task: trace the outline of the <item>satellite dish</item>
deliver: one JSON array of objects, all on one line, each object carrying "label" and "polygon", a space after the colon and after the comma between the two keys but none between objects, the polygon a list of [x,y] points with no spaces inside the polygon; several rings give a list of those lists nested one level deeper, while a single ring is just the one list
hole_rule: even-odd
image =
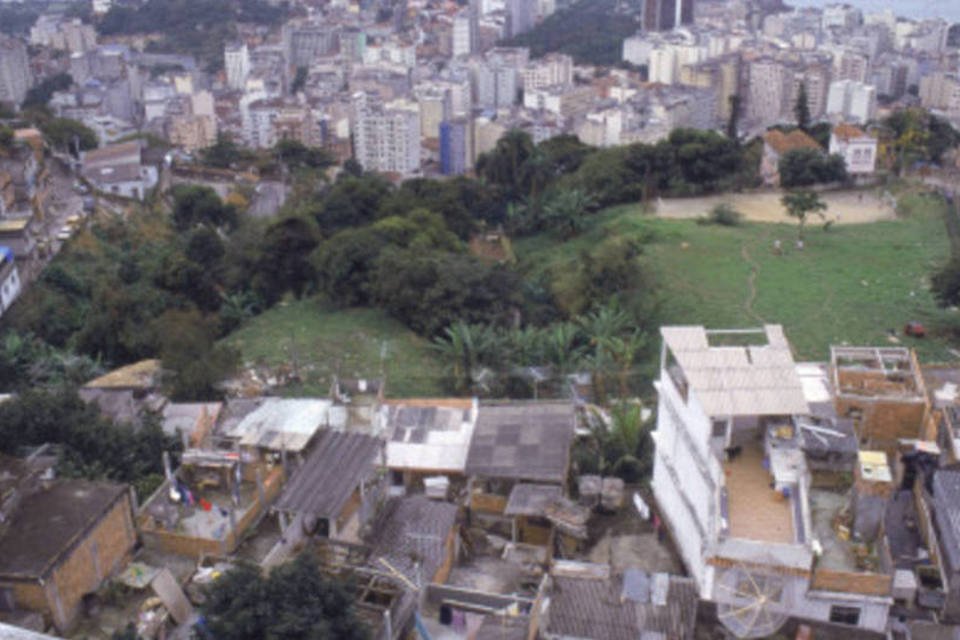
[{"label": "satellite dish", "polygon": [[792,584],[783,576],[759,569],[738,565],[723,572],[717,582],[714,597],[718,604],[718,616],[721,623],[738,638],[764,638],[775,634],[788,620],[788,590]]}]

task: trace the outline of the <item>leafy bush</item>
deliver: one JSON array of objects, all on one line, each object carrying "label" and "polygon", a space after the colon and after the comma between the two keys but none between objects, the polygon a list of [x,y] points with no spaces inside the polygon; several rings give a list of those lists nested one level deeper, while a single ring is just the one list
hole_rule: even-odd
[{"label": "leafy bush", "polygon": [[712,224],[731,227],[738,226],[742,223],[743,215],[729,203],[720,203],[712,208],[709,214],[706,218],[702,218],[697,221],[706,224]]}]

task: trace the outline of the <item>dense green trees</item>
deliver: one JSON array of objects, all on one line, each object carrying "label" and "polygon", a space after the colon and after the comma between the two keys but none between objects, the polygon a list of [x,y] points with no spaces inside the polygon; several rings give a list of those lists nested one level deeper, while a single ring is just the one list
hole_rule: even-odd
[{"label": "dense green trees", "polygon": [[97,148],[98,140],[95,133],[81,122],[65,118],[53,118],[40,121],[39,126],[47,141],[58,150],[76,152],[79,144],[79,150],[83,151]]},{"label": "dense green trees", "polygon": [[163,33],[164,39],[151,45],[154,50],[173,53],[189,53],[204,61],[208,70],[215,71],[223,67],[223,45],[230,39],[236,36],[236,22],[246,22],[268,26],[279,24],[285,15],[284,9],[261,0],[148,0],[140,5],[114,4],[99,23],[99,32],[103,35],[128,35],[148,33]]},{"label": "dense green trees", "polygon": [[881,123],[890,141],[893,167],[898,173],[920,162],[928,162],[939,163],[944,153],[960,144],[960,133],[948,122],[920,108],[897,110]]},{"label": "dense green trees", "polygon": [[492,151],[481,155],[477,163],[477,172],[508,206],[510,230],[516,233],[529,233],[553,227],[546,211],[548,201],[557,194],[574,189],[580,190],[592,204],[589,209],[671,195],[676,196],[704,194],[750,186],[755,177],[758,160],[748,147],[740,146],[737,141],[712,131],[677,129],[666,139],[655,144],[636,144],[599,150],[588,147],[567,135],[534,146],[528,134],[518,131],[507,132]]},{"label": "dense green trees", "polygon": [[72,388],[61,387],[48,390],[27,390],[13,399],[0,405],[0,451],[15,456],[25,447],[33,447],[49,443],[54,443],[59,460],[58,469],[63,476],[102,479],[133,483],[137,486],[140,498],[144,499],[157,484],[162,470],[161,452],[165,450],[174,452],[180,449],[179,439],[165,435],[156,420],[148,420],[136,430],[129,425],[118,425],[101,416],[97,405],[84,403]]},{"label": "dense green trees", "polygon": [[369,637],[369,631],[355,612],[348,584],[333,581],[322,574],[314,558],[306,553],[292,561],[274,568],[265,577],[258,566],[240,563],[207,588],[207,597],[202,609],[204,616],[203,627],[210,637],[237,640],[288,639],[325,640],[331,638],[346,640],[364,640]]},{"label": "dense green trees", "polygon": [[234,373],[239,365],[239,354],[230,348],[216,343],[219,332],[215,318],[202,316],[199,311],[183,311],[169,310],[156,320],[159,345],[159,353],[164,371],[164,384],[172,399],[184,401],[211,400],[220,396],[218,384]]},{"label": "dense green trees", "polygon": [[510,269],[500,266],[490,266],[471,256],[460,253],[411,249],[389,249],[381,255],[372,281],[375,301],[393,315],[415,330],[430,335],[459,320],[471,323],[485,323],[506,320],[508,314],[521,303],[519,276]]},{"label": "dense green trees", "polygon": [[797,123],[797,127],[803,131],[807,131],[811,123],[811,115],[809,105],[809,101],[807,89],[805,82],[801,82],[799,86],[793,109],[793,112]]},{"label": "dense green trees", "polygon": [[[35,377],[76,379],[70,354],[75,353],[112,367],[149,357],[162,357],[170,373],[170,390],[177,398],[206,398],[214,394],[214,385],[236,362],[214,346],[214,340],[236,326],[248,310],[263,308],[253,286],[260,281],[264,292],[276,290],[278,298],[288,286],[256,280],[263,263],[280,269],[288,258],[285,247],[275,247],[269,243],[275,236],[255,221],[242,219],[207,187],[177,187],[172,194],[172,216],[145,212],[124,220],[102,220],[74,239],[23,296],[5,320],[6,328],[35,333],[36,347],[13,358],[20,370],[30,369],[43,361],[48,372]],[[261,257],[271,249],[281,256]]]},{"label": "dense green trees", "polygon": [[826,155],[822,151],[815,149],[801,148],[786,152],[780,159],[778,165],[781,187],[790,188],[811,186],[815,184],[842,183],[848,179],[845,161],[839,154]]},{"label": "dense green trees", "polygon": [[45,107],[49,102],[55,92],[67,90],[74,83],[71,74],[63,72],[45,79],[35,85],[29,90],[23,103],[23,108],[34,107]]},{"label": "dense green trees", "polygon": [[213,227],[232,227],[237,222],[237,213],[233,207],[224,203],[212,188],[206,186],[192,185],[179,185],[172,188],[171,195],[174,202],[172,215],[174,223],[178,229],[182,231],[198,225],[207,225]]},{"label": "dense green trees", "polygon": [[532,56],[537,57],[555,51],[572,55],[578,63],[596,65],[614,65],[620,63],[623,39],[637,32],[638,24],[634,16],[619,12],[616,0],[581,0],[549,16],[532,30],[509,41],[510,45],[530,47]]}]

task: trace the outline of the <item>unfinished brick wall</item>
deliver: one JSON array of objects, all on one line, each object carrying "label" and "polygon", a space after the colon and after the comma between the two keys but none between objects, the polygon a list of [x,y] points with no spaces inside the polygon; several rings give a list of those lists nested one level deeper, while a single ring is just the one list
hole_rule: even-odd
[{"label": "unfinished brick wall", "polygon": [[59,632],[63,632],[71,626],[79,610],[83,596],[97,590],[102,582],[122,568],[129,559],[136,540],[132,517],[132,503],[129,493],[125,492],[89,534],[74,548],[60,565],[54,568],[49,581],[53,586],[53,602],[49,603],[52,619]]},{"label": "unfinished brick wall", "polygon": [[445,584],[449,578],[450,573],[456,560],[457,538],[459,534],[458,527],[454,526],[449,532],[445,541],[444,550],[445,553],[443,562],[433,577],[432,582],[438,584]]},{"label": "unfinished brick wall", "polygon": [[494,494],[479,492],[475,492],[470,496],[471,500],[470,505],[473,510],[480,513],[485,513],[497,515],[502,515],[506,507],[508,499],[506,497]]},{"label": "unfinished brick wall", "polygon": [[886,574],[845,572],[822,569],[815,569],[810,584],[810,589],[817,590],[876,596],[889,596],[892,591],[892,576]]},{"label": "unfinished brick wall", "polygon": [[924,435],[928,416],[928,407],[925,400],[919,399],[914,401],[864,398],[845,396],[838,396],[836,402],[836,411],[843,417],[859,411],[861,416],[857,425],[857,433],[860,440],[870,447],[884,450],[890,453],[895,452],[898,438],[918,439]]},{"label": "unfinished brick wall", "polygon": [[[162,529],[155,528],[152,517],[144,513],[138,518],[141,536],[145,547],[187,557],[199,558],[202,554],[217,555],[231,553],[236,550],[242,540],[243,535],[266,511],[279,494],[283,485],[283,469],[275,466],[263,481],[264,497],[263,501],[257,496],[247,511],[237,519],[235,533],[227,531],[222,540],[193,537]],[[160,490],[165,490],[165,485]]]}]

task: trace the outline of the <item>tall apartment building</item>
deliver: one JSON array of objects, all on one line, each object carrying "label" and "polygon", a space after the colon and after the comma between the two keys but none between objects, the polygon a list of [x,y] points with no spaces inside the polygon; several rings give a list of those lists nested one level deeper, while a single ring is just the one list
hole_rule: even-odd
[{"label": "tall apartment building", "polygon": [[284,25],[282,32],[284,51],[286,56],[287,64],[294,67],[308,67],[319,57],[334,53],[339,42],[337,31],[327,26],[306,22],[289,22]]},{"label": "tall apartment building", "polygon": [[748,69],[748,89],[746,99],[746,112],[749,120],[762,125],[768,125],[777,123],[784,117],[794,80],[793,71],[786,68],[781,62],[770,59],[760,59],[750,63]]},{"label": "tall apartment building", "polygon": [[833,76],[835,80],[849,80],[862,83],[866,81],[870,71],[870,61],[868,56],[860,52],[851,50],[845,50],[834,55],[834,65]]},{"label": "tall apartment building", "polygon": [[505,0],[505,6],[507,17],[507,36],[513,37],[530,31],[534,26],[537,9],[536,0]]},{"label": "tall apartment building", "polygon": [[825,6],[821,16],[821,21],[823,29],[836,28],[844,30],[849,30],[859,26],[863,23],[863,15],[860,10],[847,4],[842,4],[838,3]]},{"label": "tall apartment building", "polygon": [[[756,330],[708,331],[699,326],[661,327],[660,377],[655,385],[658,395],[655,460],[652,487],[662,518],[671,532],[687,570],[696,581],[701,598],[716,604],[719,622],[737,637],[773,637],[789,618],[845,624],[855,629],[884,632],[893,600],[893,571],[882,565],[858,564],[853,551],[859,544],[834,528],[838,515],[850,508],[860,538],[882,547],[887,539],[875,521],[872,532],[856,500],[869,501],[872,497],[858,488],[892,491],[892,482],[857,481],[852,492],[854,498],[814,487],[812,469],[824,457],[846,448],[852,475],[862,478],[856,434],[833,390],[829,364],[796,364],[781,326],[771,324]],[[887,459],[881,450],[864,459],[863,467],[891,471],[884,465],[873,466],[873,458]],[[829,430],[832,440],[820,435]]]},{"label": "tall apartment building", "polygon": [[18,106],[24,99],[28,90],[32,84],[32,80],[26,48],[22,42],[15,38],[0,36],[0,102],[8,103]]},{"label": "tall apartment building", "polygon": [[694,18],[694,0],[643,0],[643,5],[641,11],[642,27],[643,31],[667,31],[685,25],[693,24]]},{"label": "tall apartment building", "polygon": [[919,96],[924,107],[937,110],[955,112],[960,111],[960,77],[956,74],[939,71],[922,77],[919,86]]},{"label": "tall apartment building", "polygon": [[469,9],[461,10],[454,18],[452,26],[452,53],[454,57],[468,56],[477,51],[478,45],[477,41],[478,37],[477,24]]},{"label": "tall apartment building", "polygon": [[439,129],[441,174],[446,175],[463,175],[472,165],[471,133],[472,129],[470,122],[464,118],[447,120],[441,123]]},{"label": "tall apartment building", "polygon": [[831,78],[829,66],[824,65],[813,65],[795,73],[791,90],[787,103],[791,110],[796,103],[796,100],[801,84],[805,87],[809,112],[813,119],[821,118],[825,114],[826,104]]},{"label": "tall apartment building", "polygon": [[685,85],[706,88],[715,90],[716,98],[715,112],[723,123],[729,120],[731,107],[730,100],[731,96],[740,94],[740,79],[742,62],[739,55],[728,55],[723,57],[696,64],[682,66],[680,73],[679,83]]},{"label": "tall apartment building", "polygon": [[421,159],[420,140],[421,133],[419,111],[416,104],[401,100],[382,105],[372,100],[364,94],[358,94],[354,98],[356,112],[354,130],[354,148],[356,159],[366,170],[411,175],[419,171]]},{"label": "tall apartment building", "polygon": [[451,92],[448,88],[441,85],[431,83],[416,87],[414,93],[419,107],[421,135],[425,138],[438,138],[440,134],[440,127],[441,123],[451,118],[452,108]]},{"label": "tall apartment building", "polygon": [[858,124],[864,124],[873,119],[876,113],[876,90],[873,86],[847,80],[842,80],[831,83],[828,95],[826,112],[829,118]]},{"label": "tall apartment building", "polygon": [[517,69],[485,62],[473,67],[473,93],[475,106],[479,108],[492,109],[511,106],[517,101],[518,95],[520,78]]},{"label": "tall apartment building", "polygon": [[97,47],[96,32],[92,25],[85,24],[78,18],[67,20],[60,16],[45,14],[39,17],[30,31],[30,44],[65,51],[72,53],[89,51]]},{"label": "tall apartment building", "polygon": [[227,78],[227,84],[230,89],[236,90],[240,90],[244,89],[251,68],[249,50],[245,43],[239,44],[230,44],[226,45],[224,50],[225,70]]},{"label": "tall apartment building", "polygon": [[522,85],[524,90],[535,89],[551,86],[570,86],[573,82],[573,59],[569,55],[557,53],[552,53],[532,61],[521,71]]}]

